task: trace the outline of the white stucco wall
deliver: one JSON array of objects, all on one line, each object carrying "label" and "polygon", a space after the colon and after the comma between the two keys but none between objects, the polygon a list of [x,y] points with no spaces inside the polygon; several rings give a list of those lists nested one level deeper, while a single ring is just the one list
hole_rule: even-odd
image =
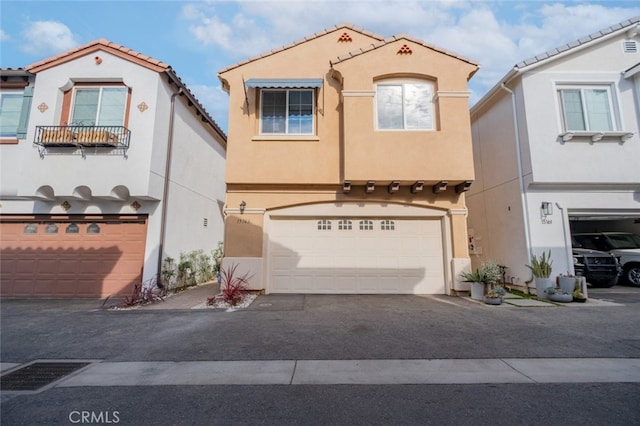
[{"label": "white stucco wall", "polygon": [[[177,260],[181,252],[203,249],[208,255],[223,240],[224,224],[222,210],[225,198],[224,176],[225,172],[225,151],[208,130],[201,125],[200,117],[194,117],[191,109],[185,106],[184,98],[177,98],[174,120],[174,137],[170,175],[169,206],[167,213],[167,233],[165,243],[165,254]],[[204,219],[208,220],[205,228]]]},{"label": "white stucco wall", "polygon": [[[640,183],[640,168],[637,163],[640,156],[640,131],[636,106],[633,80],[622,78],[622,72],[640,62],[640,54],[623,53],[622,41],[626,38],[622,35],[535,69],[525,74],[522,80],[528,125],[527,132],[532,152],[533,178],[536,182],[612,183]],[[592,142],[587,138],[575,138],[564,143],[559,135],[563,132],[559,100],[557,94],[557,86],[566,83],[610,85],[613,99],[616,130],[635,133],[632,138],[622,143],[619,138],[605,138],[601,141]]]},{"label": "white stucco wall", "polygon": [[[171,98],[177,87],[168,83],[167,76],[100,50],[44,70],[37,74],[26,139],[14,145],[0,145],[2,172],[0,184],[0,214],[148,214],[147,236],[143,280],[152,279],[157,272],[162,216],[162,200],[164,188],[167,147],[170,132]],[[223,238],[223,224],[221,206],[225,196],[224,173],[225,151],[219,142],[220,138],[186,100],[184,96],[178,96],[175,103],[173,136],[174,141],[166,227],[165,253],[177,259],[181,251],[203,249],[209,253]],[[130,109],[126,126],[131,132],[130,146],[125,154],[110,155],[89,153],[84,158],[72,149],[41,157],[33,143],[37,126],[58,126],[61,122],[63,91],[69,89],[74,82],[101,82],[106,81],[122,82],[131,89]],[[53,198],[48,200],[34,200],[41,185],[53,187]],[[90,188],[89,197],[80,198],[75,190],[82,186]],[[72,206],[65,212],[60,205],[67,200]],[[130,205],[135,201],[141,205],[137,211]],[[98,66],[94,60],[97,55],[103,60]],[[203,227],[204,218],[208,219],[207,227]],[[147,108],[138,108],[144,103]]]},{"label": "white stucco wall", "polygon": [[[531,69],[509,82],[508,87],[514,92],[518,122],[523,186],[519,182],[515,144],[515,128],[510,94],[502,88],[472,113],[472,130],[476,179],[467,196],[469,213],[468,226],[473,232],[478,253],[471,258],[476,265],[483,259],[490,258],[508,266],[507,273],[521,284],[531,278],[531,273],[524,265],[529,262],[529,252],[525,243],[528,235],[531,252],[537,255],[550,249],[553,257],[553,276],[572,271],[569,215],[640,215],[640,152],[638,88],[633,78],[624,79],[621,73],[639,62],[640,54],[624,54],[621,44],[625,36],[621,35],[585,49],[577,49],[570,55]],[[563,83],[610,83],[618,117],[618,130],[633,132],[633,137],[625,142],[613,141],[590,142],[585,140],[561,141],[562,125],[556,85]],[[553,214],[545,217],[540,214],[542,201],[553,203]]]}]

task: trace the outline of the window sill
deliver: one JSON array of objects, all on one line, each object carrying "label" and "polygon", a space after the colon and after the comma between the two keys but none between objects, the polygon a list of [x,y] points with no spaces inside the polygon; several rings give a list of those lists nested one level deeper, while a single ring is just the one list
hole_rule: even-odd
[{"label": "window sill", "polygon": [[2,137],[4,138],[0,138],[0,144],[18,144],[19,142],[20,141],[16,138],[12,138]]},{"label": "window sill", "polygon": [[583,141],[587,138],[590,143],[597,142],[615,141],[617,142],[624,143],[635,134],[631,132],[597,131],[570,131],[559,134],[563,142],[571,141],[572,140]]},{"label": "window sill", "polygon": [[299,141],[303,141],[307,142],[312,141],[318,141],[321,139],[315,135],[293,135],[279,134],[277,135],[260,135],[252,137],[251,141],[279,141],[284,142]]}]

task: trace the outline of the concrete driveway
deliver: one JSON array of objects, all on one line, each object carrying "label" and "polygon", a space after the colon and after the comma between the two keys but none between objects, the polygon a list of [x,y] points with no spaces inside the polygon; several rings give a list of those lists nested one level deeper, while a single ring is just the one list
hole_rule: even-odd
[{"label": "concrete driveway", "polygon": [[357,295],[260,295],[248,309],[231,312],[203,309],[142,309],[115,311],[103,308],[98,300],[2,300],[0,361],[7,363],[23,363],[35,359],[98,359],[108,361],[203,361],[272,360],[419,359],[623,357],[637,357],[640,350],[640,288],[617,288],[592,291],[591,297],[607,299],[607,303],[600,303],[555,307],[519,307],[505,304],[495,307],[461,298],[445,296]]}]

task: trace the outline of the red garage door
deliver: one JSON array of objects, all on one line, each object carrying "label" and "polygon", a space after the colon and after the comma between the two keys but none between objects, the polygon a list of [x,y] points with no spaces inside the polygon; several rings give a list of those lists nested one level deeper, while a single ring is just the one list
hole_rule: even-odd
[{"label": "red garage door", "polygon": [[126,216],[32,217],[27,218],[0,216],[0,295],[19,297],[103,297],[130,294],[133,285],[141,280],[144,260],[146,233],[146,216]]}]

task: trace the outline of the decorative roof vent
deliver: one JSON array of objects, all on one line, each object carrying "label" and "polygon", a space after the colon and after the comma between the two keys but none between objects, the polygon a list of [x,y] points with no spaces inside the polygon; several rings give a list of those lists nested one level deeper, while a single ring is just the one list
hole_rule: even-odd
[{"label": "decorative roof vent", "polygon": [[352,39],[349,34],[345,32],[339,37],[338,42],[352,42]]},{"label": "decorative roof vent", "polygon": [[637,42],[633,40],[626,40],[624,41],[623,42],[623,48],[625,53],[638,53]]},{"label": "decorative roof vent", "polygon": [[397,54],[412,54],[412,51],[410,47],[405,44],[398,50]]}]

